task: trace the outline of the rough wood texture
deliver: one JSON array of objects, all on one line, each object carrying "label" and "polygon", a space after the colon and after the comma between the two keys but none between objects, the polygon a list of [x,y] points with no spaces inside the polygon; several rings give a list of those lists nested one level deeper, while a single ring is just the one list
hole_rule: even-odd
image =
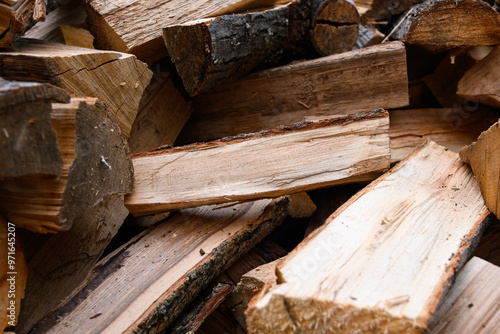
[{"label": "rough wood texture", "polygon": [[84,7],[88,14],[90,30],[96,38],[96,45],[100,48],[108,49],[135,54],[138,58],[148,63],[156,61],[168,55],[162,37],[162,29],[167,26],[184,23],[189,21],[246,11],[252,8],[271,6],[284,1],[276,0],[259,0],[255,1],[247,0],[195,0],[188,3],[178,0],[145,1],[141,0],[121,0],[110,3],[104,0],[89,0],[84,3]]},{"label": "rough wood texture", "polygon": [[500,268],[488,262],[474,256],[465,266],[460,272],[448,295],[436,313],[431,324],[430,334],[443,334],[468,333],[475,334],[500,333],[500,290],[496,288],[500,285]]},{"label": "rough wood texture", "polygon": [[472,99],[491,106],[500,107],[500,84],[498,79],[500,75],[500,47],[497,47],[495,50],[491,51],[488,55],[469,70],[465,74],[458,84],[457,93],[460,96],[467,99]]},{"label": "rough wood texture", "polygon": [[23,175],[44,174],[60,176],[62,167],[62,158],[56,140],[56,135],[50,123],[51,102],[69,102],[70,97],[67,92],[48,84],[8,81],[0,78],[0,157],[0,177],[14,177]]},{"label": "rough wood texture", "polygon": [[293,218],[307,218],[313,215],[317,207],[305,191],[300,193],[293,194],[289,196],[290,200],[290,204],[288,214]]},{"label": "rough wood texture", "polygon": [[408,91],[405,48],[401,42],[394,42],[289,65],[262,71],[239,80],[222,86],[210,93],[200,95],[194,99],[194,113],[179,136],[179,141],[183,143],[211,140],[243,133],[257,132],[263,129],[271,129],[280,125],[289,125],[302,121],[305,116],[333,116],[350,114],[380,108],[394,109],[408,105]]},{"label": "rough wood texture", "polygon": [[361,23],[359,26],[359,31],[358,38],[353,48],[354,49],[358,49],[364,47],[372,46],[380,43],[384,40],[385,36],[377,29],[371,25]]},{"label": "rough wood texture", "polygon": [[461,148],[474,142],[481,133],[486,130],[497,121],[497,117],[489,109],[483,108],[453,108],[446,108],[444,109],[425,109],[391,110],[390,115],[391,161],[393,163],[402,160],[412,153],[414,149],[421,145],[426,139],[430,139],[454,152],[458,152]]},{"label": "rough wood texture", "polygon": [[27,333],[31,328],[35,324],[57,306],[60,302],[74,291],[92,269],[111,240],[115,236],[129,212],[124,205],[123,195],[106,195],[103,200],[87,210],[80,216],[75,219],[74,226],[67,232],[46,236],[38,236],[44,240],[43,245],[28,262],[28,280],[26,288],[26,293],[21,311],[19,326],[15,329],[17,333]]},{"label": "rough wood texture", "polygon": [[383,22],[391,21],[391,17],[400,14],[408,9],[413,6],[423,1],[424,0],[400,0],[396,1],[386,0],[354,0],[360,14],[363,22],[367,22],[373,24],[378,21]]},{"label": "rough wood texture", "polygon": [[162,146],[173,146],[176,139],[181,130],[191,115],[193,108],[191,102],[187,101],[183,95],[175,85],[172,79],[172,75],[166,64],[161,63],[157,63],[153,68],[153,77],[149,85],[145,90],[139,105],[139,110],[136,118],[133,124],[128,142],[132,153],[137,153],[155,149]]},{"label": "rough wood texture", "polygon": [[69,333],[158,333],[165,329],[191,300],[214,278],[279,225],[285,216],[288,201],[284,198],[276,200],[264,200],[229,206],[209,206],[183,210],[167,222],[145,231],[131,241],[108,256],[96,266],[92,274],[68,302],[56,313],[47,318],[33,333]]},{"label": "rough wood texture", "polygon": [[212,19],[194,21],[183,24],[170,26],[163,29],[163,35],[168,52],[172,59],[188,93],[192,96],[215,87],[228,80],[240,78],[261,64],[266,58],[283,49],[288,37],[288,15],[289,11],[287,7],[279,7],[265,11],[235,15],[225,15]]},{"label": "rough wood texture", "polygon": [[42,40],[59,43],[72,46],[94,49],[93,43],[94,37],[86,30],[81,28],[65,25],[54,28],[48,35],[43,36]]},{"label": "rough wood texture", "polygon": [[420,4],[415,5],[407,14],[403,16],[402,21],[397,23],[398,28],[394,32],[393,37],[411,44],[418,44],[434,50],[450,49],[456,47],[463,47],[485,45],[495,45],[500,44],[500,14],[484,1],[478,0],[428,0]]},{"label": "rough wood texture", "polygon": [[35,2],[35,0],[19,0],[15,1],[3,0],[0,3],[0,48],[6,48],[11,47],[16,38],[22,34],[27,27],[33,13]]},{"label": "rough wood texture", "polygon": [[25,296],[25,287],[28,274],[28,270],[25,259],[25,254],[19,236],[16,232],[15,226],[11,223],[6,222],[0,215],[0,305],[1,309],[0,316],[0,332],[3,332],[5,328],[15,326],[18,322],[23,297]]},{"label": "rough wood texture", "polygon": [[144,63],[140,62],[132,55],[121,53],[68,46],[61,44],[31,39],[21,39],[15,43],[13,50],[0,53],[0,76],[10,80],[35,81],[49,82],[79,96],[85,96],[96,97],[104,103],[117,121],[124,135],[128,138],[132,124],[135,119],[142,94],[152,76],[151,72]]},{"label": "rough wood texture", "polygon": [[461,161],[457,154],[448,151],[432,142],[428,142],[400,164],[359,192],[331,216],[323,227],[311,234],[277,266],[278,285],[254,298],[247,312],[248,333],[294,333],[298,332],[335,333],[369,332],[374,333],[422,333],[427,327],[429,319],[449,286],[455,273],[468,259],[483,231],[488,213],[471,169]]},{"label": "rough wood texture", "polygon": [[270,198],[327,186],[366,179],[366,174],[388,169],[390,159],[388,129],[388,112],[379,110],[315,123],[304,123],[288,128],[230,138],[223,140],[162,150],[136,155],[133,159],[135,174],[134,190],[126,199],[126,206],[132,214],[139,215],[203,205],[261,198]]},{"label": "rough wood texture", "polygon": [[55,232],[69,229],[77,217],[100,201],[108,194],[124,194],[130,191],[133,171],[129,149],[125,139],[120,132],[119,128],[99,102],[94,99],[73,98],[70,104],[53,104],[51,121],[56,133],[57,142],[62,156],[63,166],[60,179],[27,177],[9,178],[0,183],[0,210],[5,213],[6,218],[17,225],[36,232]]},{"label": "rough wood texture", "polygon": [[460,156],[462,160],[471,165],[473,171],[480,186],[483,197],[489,210],[500,218],[500,123],[497,122],[479,136],[476,142],[460,150]]},{"label": "rough wood texture", "polygon": [[332,54],[340,53],[352,50],[358,38],[359,28],[359,15],[356,6],[348,0],[311,0],[311,8],[312,20],[311,24],[310,37],[312,44],[317,52],[324,57]]}]

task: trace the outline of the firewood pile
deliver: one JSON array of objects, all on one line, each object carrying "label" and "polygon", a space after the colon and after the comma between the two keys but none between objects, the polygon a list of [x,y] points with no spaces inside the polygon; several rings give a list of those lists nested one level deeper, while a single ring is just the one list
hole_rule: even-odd
[{"label": "firewood pile", "polygon": [[30,333],[485,333],[500,333],[500,133],[500,19],[498,1],[468,0],[194,0],[190,1],[166,0],[0,0],[0,266],[1,332]]}]

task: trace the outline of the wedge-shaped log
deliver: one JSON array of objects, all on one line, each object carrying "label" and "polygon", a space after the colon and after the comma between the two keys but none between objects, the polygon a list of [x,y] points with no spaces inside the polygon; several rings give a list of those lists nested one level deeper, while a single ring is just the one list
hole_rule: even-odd
[{"label": "wedge-shaped log", "polygon": [[492,51],[483,59],[466,72],[462,79],[458,82],[457,94],[464,98],[476,101],[499,108],[500,106],[500,84],[498,79],[500,76],[500,47],[498,47]]},{"label": "wedge-shaped log", "polygon": [[478,181],[487,206],[491,212],[500,218],[500,123],[497,122],[479,136],[476,142],[460,150],[460,156],[462,160],[471,165],[473,171]]},{"label": "wedge-shaped log", "polygon": [[331,116],[351,114],[381,108],[392,109],[405,106],[409,104],[405,47],[401,42],[394,42],[326,57],[262,71],[237,81],[226,84],[206,94],[202,94],[194,99],[194,113],[179,136],[179,142],[186,143],[217,139],[238,134],[254,132],[303,121],[304,116]]},{"label": "wedge-shaped log", "polygon": [[434,316],[431,324],[429,334],[445,334],[464,333],[479,334],[496,333],[500,332],[500,312],[498,312],[500,305],[500,290],[496,288],[500,285],[500,268],[488,262],[474,256],[465,266],[460,272],[448,295]]},{"label": "wedge-shaped log", "polygon": [[126,197],[126,205],[132,214],[139,215],[203,205],[261,198],[270,198],[343,183],[354,182],[372,177],[371,172],[379,172],[388,168],[390,159],[388,129],[389,120],[387,111],[373,111],[373,112],[314,123],[306,123],[298,124],[294,127],[224,139],[223,140],[156,151],[135,155],[133,159],[135,173],[134,188],[131,194]]},{"label": "wedge-shaped log", "polygon": [[135,56],[128,54],[75,47],[49,42],[30,39],[21,39],[15,43],[13,50],[0,53],[0,75],[6,79],[13,80],[48,82],[65,89],[74,95],[95,97],[105,104],[110,112],[116,119],[124,135],[128,138],[132,124],[137,114],[140,99],[145,88],[148,84],[152,74],[145,64],[137,60]]},{"label": "wedge-shaped log", "polygon": [[329,217],[325,225],[314,232],[300,244],[277,266],[278,285],[254,298],[247,312],[248,333],[336,333],[340,332],[381,333],[420,333],[424,331],[442,296],[446,291],[455,273],[466,261],[483,231],[489,213],[481,196],[479,188],[469,167],[461,161],[457,154],[446,150],[433,142],[427,142],[403,162],[359,192]]},{"label": "wedge-shaped log", "polygon": [[67,92],[54,86],[46,84],[8,81],[0,78],[0,127],[1,131],[0,138],[0,177],[12,177],[37,174],[60,175],[62,167],[62,159],[56,139],[56,135],[50,123],[50,114],[52,110],[52,102],[69,102],[70,96]]},{"label": "wedge-shaped log", "polygon": [[436,51],[458,47],[465,47],[485,45],[495,45],[500,44],[500,14],[484,1],[478,0],[428,0],[414,6],[402,17],[401,21],[396,23],[393,37],[402,40],[410,44],[418,44]]},{"label": "wedge-shaped log", "polygon": [[106,195],[117,194],[123,195],[131,190],[132,177],[133,172],[130,154],[127,143],[118,126],[99,102],[94,99],[73,98],[70,104],[53,104],[51,122],[56,134],[57,142],[62,158],[63,164],[60,178],[35,177],[25,177],[7,178],[0,183],[0,209],[10,222],[36,232],[55,232],[69,229],[76,218],[102,200]]},{"label": "wedge-shaped log", "polygon": [[104,0],[89,0],[84,3],[84,7],[88,14],[90,30],[96,38],[97,47],[135,54],[140,59],[149,63],[161,59],[168,55],[162,37],[162,29],[167,26],[215,16],[240,12],[253,8],[272,6],[280,2],[289,2],[277,0],[260,0],[256,1],[246,0],[195,0],[188,3],[178,0],[145,1],[141,0],[123,0],[111,3]]},{"label": "wedge-shaped log", "polygon": [[146,231],[102,260],[80,288],[59,311],[46,318],[32,333],[100,333],[159,333],[167,327],[190,301],[219,274],[279,225],[286,215],[288,201],[282,198],[277,200],[264,200],[236,205],[211,206],[182,210],[168,221]]}]

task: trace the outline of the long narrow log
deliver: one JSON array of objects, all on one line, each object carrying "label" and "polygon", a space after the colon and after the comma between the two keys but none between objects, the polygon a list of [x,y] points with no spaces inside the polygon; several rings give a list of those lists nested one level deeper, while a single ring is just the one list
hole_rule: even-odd
[{"label": "long narrow log", "polygon": [[350,116],[314,123],[298,124],[291,128],[285,128],[216,141],[156,151],[135,155],[133,159],[135,174],[134,189],[126,199],[127,208],[134,216],[210,204],[274,197],[332,185],[373,179],[371,173],[386,170],[390,161],[388,127],[389,120],[387,111],[374,111],[369,113]]},{"label": "long narrow log", "polygon": [[286,215],[287,200],[282,198],[277,200],[264,200],[229,206],[209,206],[183,210],[167,222],[147,230],[105,258],[95,267],[94,271],[61,309],[45,319],[32,333],[92,333],[159,333],[170,325],[175,318],[190,301],[219,274],[279,225]]},{"label": "long narrow log", "polygon": [[326,224],[307,238],[277,266],[278,285],[254,298],[247,312],[248,333],[290,333],[305,332],[326,333],[362,332],[381,333],[424,333],[430,318],[450,285],[455,273],[465,264],[484,230],[489,213],[482,198],[479,187],[470,168],[462,162],[456,153],[450,152],[432,142],[428,142],[401,163],[358,193],[328,218]]}]

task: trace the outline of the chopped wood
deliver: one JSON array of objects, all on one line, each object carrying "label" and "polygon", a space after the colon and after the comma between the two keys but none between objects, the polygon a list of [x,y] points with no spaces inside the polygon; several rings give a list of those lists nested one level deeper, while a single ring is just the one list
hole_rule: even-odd
[{"label": "chopped wood", "polygon": [[193,108],[191,102],[187,101],[172,80],[172,73],[164,63],[156,63],[152,69],[153,73],[153,77],[149,85],[145,90],[139,105],[139,110],[136,118],[133,124],[128,142],[132,153],[138,153],[158,148],[164,146],[173,146],[177,137],[192,113]]},{"label": "chopped wood", "polygon": [[18,226],[37,232],[45,233],[67,230],[73,225],[73,221],[109,194],[124,194],[130,191],[133,177],[132,164],[128,146],[118,127],[101,104],[94,99],[73,98],[70,104],[53,104],[51,120],[56,136],[63,163],[60,179],[26,177],[8,178],[0,182],[0,210],[4,212],[7,219]]},{"label": "chopped wood", "polygon": [[5,327],[12,327],[17,325],[20,311],[23,297],[25,297],[25,287],[28,274],[24,250],[22,246],[20,237],[16,232],[16,226],[10,222],[6,222],[0,215],[0,305],[1,309],[0,318],[0,332],[4,332]]},{"label": "chopped wood", "polygon": [[368,173],[388,170],[390,157],[388,130],[388,112],[381,110],[313,123],[304,123],[288,128],[227,138],[222,140],[161,150],[135,155],[133,159],[135,175],[133,192],[126,197],[126,206],[133,215],[140,215],[210,204],[275,197],[309,190],[317,188],[369,179]]},{"label": "chopped wood", "polygon": [[312,44],[317,52],[324,57],[332,54],[344,52],[352,50],[358,38],[359,28],[359,15],[356,6],[348,0],[311,0],[311,12],[312,18],[310,36]]},{"label": "chopped wood", "polygon": [[270,6],[287,1],[273,0],[261,0],[257,1],[243,0],[200,0],[190,1],[188,5],[184,1],[174,0],[149,1],[137,0],[131,0],[109,3],[104,0],[89,0],[84,3],[84,7],[88,14],[90,30],[96,38],[96,47],[135,54],[142,61],[151,63],[167,56],[168,54],[162,38],[162,29],[168,26],[183,23],[194,20],[241,12],[254,8]]},{"label": "chopped wood", "polygon": [[[208,206],[191,209],[182,210],[167,222],[147,230],[103,259],[95,268],[93,272],[61,309],[45,319],[32,333],[44,333],[48,331],[52,333],[95,333],[100,332],[119,333],[124,332],[145,333],[158,333],[167,328],[189,302],[213,279],[234,262],[242,254],[249,250],[281,223],[285,216],[288,202],[286,198],[274,200],[264,200],[228,206]],[[200,254],[200,249],[204,249],[204,254]]]},{"label": "chopped wood", "polygon": [[42,40],[53,42],[61,43],[67,45],[92,49],[94,49],[93,43],[94,37],[86,30],[81,28],[64,25],[59,26],[50,32],[50,34],[43,36]]},{"label": "chopped wood", "polygon": [[371,25],[361,23],[359,26],[359,31],[358,38],[353,48],[358,50],[359,48],[371,46],[382,43],[385,37],[386,36],[377,29]]},{"label": "chopped wood", "polygon": [[110,112],[116,119],[124,135],[128,138],[132,124],[137,114],[140,99],[152,75],[145,64],[137,60],[135,56],[122,53],[81,48],[55,43],[30,39],[21,39],[15,43],[13,50],[0,53],[0,75],[6,79],[13,80],[48,82],[65,89],[71,93],[80,96],[97,97],[105,104]]},{"label": "chopped wood", "polygon": [[306,192],[302,192],[294,194],[289,196],[290,202],[288,213],[292,218],[307,218],[313,215],[316,209],[316,206],[309,196]]},{"label": "chopped wood", "polygon": [[354,0],[360,14],[363,22],[367,22],[373,24],[377,22],[384,23],[391,20],[391,17],[402,13],[413,6],[424,1],[425,0],[400,0],[396,1],[386,0]]},{"label": "chopped wood", "polygon": [[432,334],[445,334],[464,333],[479,334],[496,333],[500,332],[500,296],[500,292],[497,288],[500,283],[500,267],[494,265],[475,256],[468,262],[460,272],[448,295],[434,316],[429,333]]},{"label": "chopped wood", "polygon": [[15,1],[2,1],[0,4],[0,48],[6,48],[11,47],[16,38],[22,34],[27,27],[32,16],[34,8],[35,0],[19,0]]},{"label": "chopped wood", "polygon": [[334,116],[352,114],[378,108],[394,109],[408,105],[408,91],[405,46],[399,42],[393,42],[308,61],[300,62],[259,72],[242,79],[223,85],[209,93],[198,96],[194,99],[194,113],[179,136],[179,142],[186,143],[210,140],[268,129],[281,125],[289,125],[302,121],[305,116]]},{"label": "chopped wood", "polygon": [[35,254],[28,262],[29,274],[26,289],[26,293],[21,310],[19,326],[15,327],[17,333],[26,333],[35,324],[45,316],[74,291],[92,269],[111,240],[115,236],[129,212],[124,205],[123,195],[113,194],[104,196],[102,200],[87,210],[80,216],[75,219],[73,226],[69,231],[52,235],[42,235],[38,238],[43,239],[43,246],[36,250]]},{"label": "chopped wood", "polygon": [[163,29],[163,36],[169,53],[188,93],[193,96],[214,87],[226,81],[239,78],[259,66],[266,58],[275,53],[283,50],[288,37],[288,7],[279,7],[274,9],[258,12],[236,15],[225,15],[215,18],[188,22],[183,24],[170,26]]},{"label": "chopped wood", "polygon": [[141,216],[137,217],[133,217],[131,220],[131,223],[137,225],[137,226],[148,227],[167,219],[170,215],[170,212],[162,212],[160,213],[154,214]]},{"label": "chopped wood", "polygon": [[495,107],[500,107],[500,84],[498,80],[500,73],[500,71],[498,67],[500,63],[500,47],[496,47],[495,50],[491,51],[488,55],[469,70],[465,74],[458,84],[457,93],[460,96],[467,99],[471,99]]},{"label": "chopped wood", "polygon": [[488,108],[472,106],[468,107],[436,109],[416,109],[390,110],[390,127],[389,131],[391,140],[391,163],[401,161],[409,155],[426,140],[430,139],[452,151],[457,153],[461,148],[474,142],[481,133],[486,130],[497,121],[497,117]]},{"label": "chopped wood", "polygon": [[463,47],[500,44],[500,14],[484,1],[478,0],[428,0],[412,7],[396,25],[392,37],[410,44],[418,44],[437,51],[459,47]]},{"label": "chopped wood", "polygon": [[400,164],[359,192],[331,216],[324,226],[308,237],[277,266],[278,285],[254,297],[247,313],[248,333],[288,333],[305,332],[326,333],[343,332],[402,333],[420,333],[426,330],[430,318],[450,284],[456,271],[466,262],[482,233],[489,213],[470,168],[462,162],[456,153],[450,152],[432,142],[427,142]]},{"label": "chopped wood", "polygon": [[50,114],[52,110],[51,102],[69,102],[70,98],[69,94],[63,90],[48,84],[8,81],[0,78],[0,157],[0,178],[27,175],[42,174],[60,176],[62,167],[62,158],[56,140],[56,135],[51,125]]},{"label": "chopped wood", "polygon": [[460,150],[460,156],[462,160],[471,165],[472,169],[481,189],[482,194],[489,210],[500,218],[500,123],[497,122],[479,136],[476,142]]}]

